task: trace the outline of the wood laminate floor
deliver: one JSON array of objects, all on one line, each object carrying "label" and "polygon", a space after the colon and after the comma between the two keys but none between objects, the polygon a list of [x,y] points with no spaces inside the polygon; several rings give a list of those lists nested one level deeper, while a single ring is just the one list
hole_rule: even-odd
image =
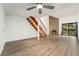
[{"label": "wood laminate floor", "polygon": [[79,42],[76,38],[72,37],[66,37],[58,36],[56,37],[53,36],[49,37],[42,38],[39,40],[37,40],[37,38],[28,39],[11,42],[8,42],[5,44],[3,52],[2,51],[2,56],[79,56]]}]

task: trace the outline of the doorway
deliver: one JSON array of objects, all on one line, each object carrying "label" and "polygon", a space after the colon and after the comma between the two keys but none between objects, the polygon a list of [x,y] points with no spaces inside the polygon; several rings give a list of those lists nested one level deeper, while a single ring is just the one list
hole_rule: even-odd
[{"label": "doorway", "polygon": [[73,36],[79,37],[78,36],[78,23],[76,22],[72,23],[66,23],[62,24],[62,35]]}]

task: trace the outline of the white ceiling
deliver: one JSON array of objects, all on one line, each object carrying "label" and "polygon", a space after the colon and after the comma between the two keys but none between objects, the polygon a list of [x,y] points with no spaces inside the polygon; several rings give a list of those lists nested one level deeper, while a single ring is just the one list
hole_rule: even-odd
[{"label": "white ceiling", "polygon": [[[28,11],[26,9],[31,6],[36,5],[32,3],[5,3],[3,4],[2,4],[4,8],[6,14],[13,15],[21,17],[26,17],[30,16],[41,17],[48,15],[52,15],[58,12],[58,11],[62,11],[73,6],[77,6],[79,4],[73,3],[50,3],[50,5],[54,5],[56,7],[52,10],[43,8],[42,11],[44,12],[40,15],[38,12],[38,9],[36,8],[32,10]],[[48,4],[49,4],[49,3],[48,2]]]}]

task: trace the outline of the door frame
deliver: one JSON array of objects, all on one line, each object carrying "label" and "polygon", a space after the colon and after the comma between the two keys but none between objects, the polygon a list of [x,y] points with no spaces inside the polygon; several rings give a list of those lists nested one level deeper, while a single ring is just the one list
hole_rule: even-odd
[{"label": "door frame", "polygon": [[62,30],[61,35],[63,35],[63,26],[64,24],[68,24],[68,36],[72,36],[73,35],[69,35],[69,30],[70,32],[69,28],[69,24],[76,24],[76,30],[75,28],[76,34],[75,36],[78,37],[78,22],[73,22],[71,23],[63,23],[62,26]]}]

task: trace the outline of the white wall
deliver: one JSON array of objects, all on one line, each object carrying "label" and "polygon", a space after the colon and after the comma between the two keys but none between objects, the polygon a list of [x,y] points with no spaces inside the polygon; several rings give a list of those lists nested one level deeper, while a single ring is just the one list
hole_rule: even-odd
[{"label": "white wall", "polygon": [[[78,16],[79,14],[79,4],[78,6]],[[78,17],[79,19],[79,16]]]},{"label": "white wall", "polygon": [[73,16],[71,16],[63,17],[59,18],[59,34],[61,34],[62,29],[62,25],[63,23],[67,23],[78,22],[78,38],[79,36],[79,17],[78,19],[77,15]]},{"label": "white wall", "polygon": [[26,39],[34,37],[37,37],[37,32],[36,31],[30,24],[26,19],[27,18],[23,18],[15,16],[6,15],[6,37],[7,43],[9,41],[13,41],[23,39],[27,38]]},{"label": "white wall", "polygon": [[49,35],[49,16],[43,16],[45,17],[41,17],[40,19],[46,28],[47,30],[47,35]]},{"label": "white wall", "polygon": [[5,20],[5,16],[3,8],[1,4],[0,5],[0,55],[2,51],[5,43],[5,28],[4,30],[5,24],[4,25]]}]

